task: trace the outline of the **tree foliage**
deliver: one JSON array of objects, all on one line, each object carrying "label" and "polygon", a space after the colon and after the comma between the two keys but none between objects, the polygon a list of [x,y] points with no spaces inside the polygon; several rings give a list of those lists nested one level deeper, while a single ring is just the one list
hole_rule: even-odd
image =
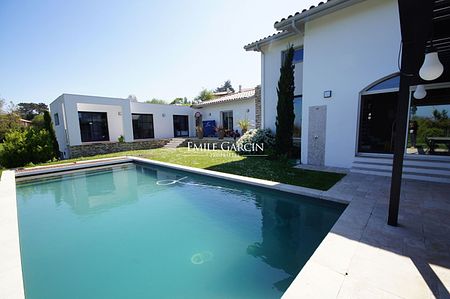
[{"label": "tree foliage", "polygon": [[208,101],[214,99],[214,94],[212,91],[205,88],[201,90],[199,94],[194,100],[194,102],[198,103],[199,102]]},{"label": "tree foliage", "polygon": [[184,98],[178,97],[179,98],[175,98],[170,104],[175,105],[181,105],[188,106],[192,104],[185,96]]},{"label": "tree foliage", "polygon": [[223,85],[216,88],[215,91],[216,92],[225,92],[229,90],[229,91],[234,92],[235,92],[235,89],[233,88],[230,80],[226,80],[228,81],[225,81]]},{"label": "tree foliage", "polygon": [[280,69],[280,78],[278,82],[277,94],[278,94],[277,112],[276,123],[276,149],[279,154],[287,155],[291,152],[293,144],[292,141],[293,136],[294,118],[295,118],[293,101],[294,99],[294,66],[292,62],[294,53],[292,44],[286,52],[282,66]]},{"label": "tree foliage", "polygon": [[48,131],[51,140],[53,151],[53,156],[57,158],[60,156],[59,147],[51,118],[50,114],[48,111],[44,111],[43,117],[44,121],[44,129]]},{"label": "tree foliage", "polygon": [[3,144],[3,148],[0,154],[0,164],[3,166],[8,168],[24,166],[30,163],[34,164],[39,163],[46,162],[54,158],[53,147],[50,134],[47,130],[37,130],[33,128],[28,128],[30,129],[12,131],[6,134],[5,140]]},{"label": "tree foliage", "polygon": [[40,130],[45,128],[44,119],[44,115],[42,114],[38,114],[40,115],[37,115],[32,119],[31,124],[34,128]]},{"label": "tree foliage", "polygon": [[37,115],[44,113],[44,111],[48,111],[48,106],[44,103],[19,103],[17,106],[16,111],[23,119],[30,120],[30,121]]},{"label": "tree foliage", "polygon": [[152,98],[154,99],[145,101],[145,103],[154,104],[167,104],[167,102],[161,99]]},{"label": "tree foliage", "polygon": [[6,114],[0,114],[0,141],[1,143],[4,139],[7,133],[11,131],[20,129],[21,127],[20,122],[20,118],[17,114],[13,113],[8,113]]}]

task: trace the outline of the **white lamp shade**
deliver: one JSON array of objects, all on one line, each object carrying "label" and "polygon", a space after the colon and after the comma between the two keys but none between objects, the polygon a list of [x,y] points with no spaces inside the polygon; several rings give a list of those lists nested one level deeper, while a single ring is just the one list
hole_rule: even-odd
[{"label": "white lamp shade", "polygon": [[419,71],[419,74],[422,79],[429,81],[437,79],[438,77],[442,75],[444,69],[442,64],[439,59],[438,54],[437,52],[429,52],[431,53],[426,53],[423,65],[422,66]]},{"label": "white lamp shade", "polygon": [[416,89],[413,95],[415,99],[421,99],[425,98],[425,97],[427,93],[425,89],[424,85],[418,85],[416,88]]}]

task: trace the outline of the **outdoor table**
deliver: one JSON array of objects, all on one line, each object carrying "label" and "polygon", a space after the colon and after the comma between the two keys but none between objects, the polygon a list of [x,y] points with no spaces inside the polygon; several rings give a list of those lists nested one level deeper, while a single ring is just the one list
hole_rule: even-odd
[{"label": "outdoor table", "polygon": [[450,151],[450,137],[426,137],[427,143],[430,149],[430,153],[432,154],[435,153],[436,146],[439,144],[445,144]]}]

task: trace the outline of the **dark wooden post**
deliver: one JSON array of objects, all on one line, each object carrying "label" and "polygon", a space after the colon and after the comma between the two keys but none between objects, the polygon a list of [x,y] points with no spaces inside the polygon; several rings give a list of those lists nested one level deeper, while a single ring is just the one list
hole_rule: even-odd
[{"label": "dark wooden post", "polygon": [[[407,128],[409,100],[410,94],[410,85],[411,77],[401,72],[400,79],[400,84],[399,89],[397,110],[396,114],[394,140],[394,153],[391,183],[389,209],[388,224],[392,226],[397,226],[401,190],[402,174]],[[407,69],[404,61],[406,60],[403,54],[402,56],[402,70]]]}]

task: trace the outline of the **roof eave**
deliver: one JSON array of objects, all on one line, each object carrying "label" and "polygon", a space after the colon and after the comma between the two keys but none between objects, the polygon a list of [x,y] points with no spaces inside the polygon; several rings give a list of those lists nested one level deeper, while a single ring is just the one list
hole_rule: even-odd
[{"label": "roof eave", "polygon": [[217,104],[221,104],[238,101],[251,100],[255,99],[255,95],[253,95],[253,96],[228,100],[213,102],[206,101],[198,104],[193,104],[192,107],[195,108],[202,108],[206,106],[216,105]]},{"label": "roof eave", "polygon": [[293,16],[287,18],[274,24],[275,29],[280,30],[293,31],[292,24],[295,23],[303,23],[323,16],[334,12],[358,3],[365,1],[366,0],[329,0],[328,2],[324,3],[305,11]]},{"label": "roof eave", "polygon": [[261,47],[263,47],[275,41],[279,40],[295,35],[295,32],[287,31],[285,31],[267,38],[264,38],[258,41],[256,41],[245,46],[244,45],[244,49],[247,51],[254,51],[261,52]]}]

